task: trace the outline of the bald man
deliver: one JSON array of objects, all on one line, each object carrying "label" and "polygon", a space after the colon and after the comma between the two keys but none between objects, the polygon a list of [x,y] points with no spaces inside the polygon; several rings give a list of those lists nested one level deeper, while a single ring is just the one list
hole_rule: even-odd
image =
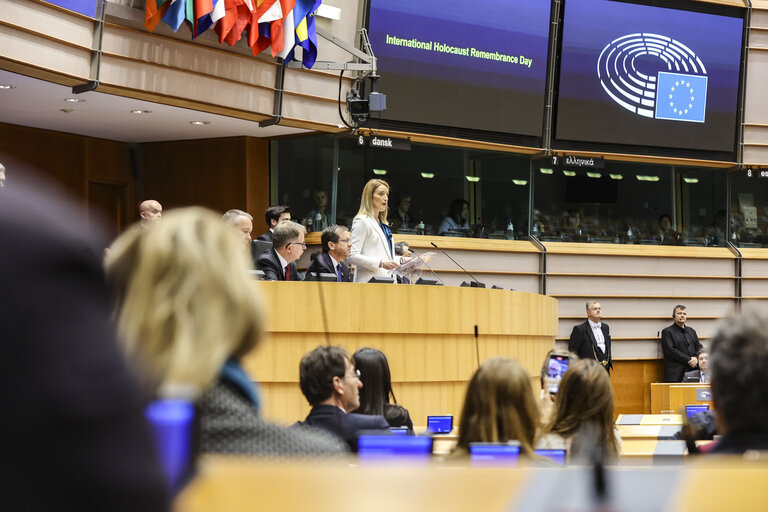
[{"label": "bald man", "polygon": [[162,206],[157,200],[144,200],[139,206],[139,211],[141,220],[140,223],[142,227],[148,227],[152,223],[160,220],[162,215]]}]

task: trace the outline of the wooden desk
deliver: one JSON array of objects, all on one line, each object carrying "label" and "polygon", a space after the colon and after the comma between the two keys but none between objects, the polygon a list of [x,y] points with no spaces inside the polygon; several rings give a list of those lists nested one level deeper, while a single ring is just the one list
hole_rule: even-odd
[{"label": "wooden desk", "polygon": [[615,423],[617,426],[622,425],[682,425],[682,416],[678,414],[623,414],[618,416]]},{"label": "wooden desk", "polygon": [[681,425],[617,425],[617,429],[622,440],[631,439],[664,440],[672,439],[675,434],[681,430]]},{"label": "wooden desk", "polygon": [[[243,360],[245,369],[261,384],[265,417],[285,423],[292,423],[305,417],[310,409],[298,387],[298,365],[303,354],[324,343],[343,346],[350,354],[360,347],[373,347],[382,351],[388,356],[396,399],[408,409],[414,423],[425,425],[428,414],[452,414],[458,423],[467,382],[480,362],[495,356],[515,357],[528,371],[537,390],[541,365],[547,351],[553,347],[557,329],[557,299],[536,294],[494,289],[349,283],[285,282],[254,282],[271,312],[267,327],[268,335],[257,349]],[[322,296],[327,313],[327,337],[320,300]],[[478,340],[474,336],[475,324],[479,333]]]},{"label": "wooden desk", "polygon": [[[679,413],[684,406],[693,404],[702,405],[706,404],[712,407],[711,398],[711,389],[709,384],[695,383],[651,383],[651,410],[652,414],[660,414]],[[703,394],[707,399],[701,400]]]}]

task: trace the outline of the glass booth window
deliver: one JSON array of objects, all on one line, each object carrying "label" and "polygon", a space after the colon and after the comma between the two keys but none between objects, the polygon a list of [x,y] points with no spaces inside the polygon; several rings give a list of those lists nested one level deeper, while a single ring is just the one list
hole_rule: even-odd
[{"label": "glass booth window", "polygon": [[727,173],[721,169],[716,169],[676,167],[675,179],[678,219],[671,227],[672,232],[682,245],[697,246],[724,246],[726,241]]},{"label": "glass booth window", "polygon": [[[740,247],[768,247],[768,170],[748,169],[731,173],[730,230],[728,236],[733,243]],[[726,216],[723,214],[722,225],[725,225]]]},{"label": "glass booth window", "polygon": [[610,161],[605,163],[605,169],[580,169],[556,168],[544,163],[534,163],[534,201],[532,213],[532,234],[545,241],[658,244],[663,243],[677,243],[659,236],[659,224],[664,216],[670,219],[670,225],[675,226],[673,204],[672,167],[635,163],[619,163]]},{"label": "glass booth window", "polygon": [[339,139],[338,202],[337,215],[339,222],[349,226],[359,209],[361,192],[365,183],[371,178],[381,178],[390,184],[388,219],[395,233],[436,235],[460,237],[507,238],[527,233],[529,159],[505,154],[412,143],[411,150],[389,150],[359,146],[354,138]]},{"label": "glass booth window", "polygon": [[[276,185],[276,195],[271,193],[271,204],[281,204],[290,206],[292,219],[305,225],[309,231],[320,231],[335,221],[331,212],[334,145],[335,138],[331,136],[309,136],[274,140],[272,148],[272,183]],[[254,231],[259,233],[258,222],[254,222]]]}]

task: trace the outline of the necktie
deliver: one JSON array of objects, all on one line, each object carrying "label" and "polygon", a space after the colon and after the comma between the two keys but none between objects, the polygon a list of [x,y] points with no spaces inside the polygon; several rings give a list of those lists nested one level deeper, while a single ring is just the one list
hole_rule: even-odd
[{"label": "necktie", "polygon": [[286,265],[284,269],[285,276],[285,280],[288,281],[290,280],[290,266],[288,265]]},{"label": "necktie", "polygon": [[338,264],[337,269],[338,282],[341,282],[342,280],[341,266],[339,265]]}]

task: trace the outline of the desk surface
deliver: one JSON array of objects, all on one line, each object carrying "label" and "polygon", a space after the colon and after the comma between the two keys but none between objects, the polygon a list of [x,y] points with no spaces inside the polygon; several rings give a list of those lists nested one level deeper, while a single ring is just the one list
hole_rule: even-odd
[{"label": "desk surface", "polygon": [[681,415],[677,414],[622,414],[617,417],[615,425],[682,425],[683,419]]}]

